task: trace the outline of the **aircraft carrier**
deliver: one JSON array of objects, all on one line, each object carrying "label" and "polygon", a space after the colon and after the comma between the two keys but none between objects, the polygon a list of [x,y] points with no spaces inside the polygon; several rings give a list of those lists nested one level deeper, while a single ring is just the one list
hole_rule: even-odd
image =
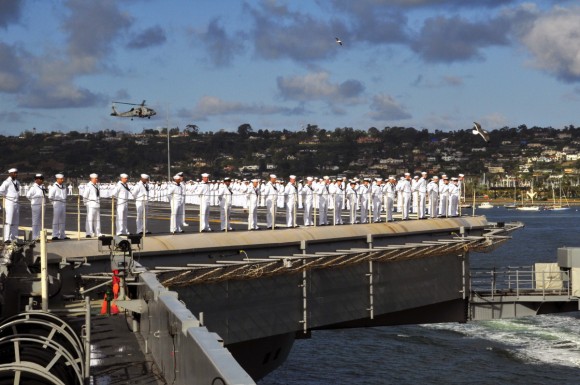
[{"label": "aircraft carrier", "polygon": [[470,320],[508,316],[508,309],[514,309],[516,316],[533,313],[538,300],[544,304],[551,295],[555,306],[541,308],[545,311],[577,311],[580,279],[573,279],[580,264],[580,253],[563,251],[558,266],[547,275],[539,271],[531,287],[520,286],[479,288],[475,297],[470,274],[470,252],[488,252],[508,241],[512,232],[524,226],[520,223],[489,223],[484,216],[473,216],[367,224],[245,231],[241,211],[233,222],[235,232],[169,234],[160,232],[168,223],[158,207],[150,235],[46,242],[16,242],[4,246],[0,265],[1,283],[0,379],[19,384],[141,383],[198,384],[252,384],[283,363],[297,338],[308,338],[313,330],[443,322],[466,322]]}]

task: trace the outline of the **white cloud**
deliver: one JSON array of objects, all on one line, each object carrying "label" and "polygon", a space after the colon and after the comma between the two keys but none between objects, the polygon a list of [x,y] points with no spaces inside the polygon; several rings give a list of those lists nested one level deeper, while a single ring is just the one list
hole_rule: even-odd
[{"label": "white cloud", "polygon": [[290,115],[299,114],[304,112],[303,107],[291,108],[259,104],[251,104],[234,101],[226,101],[214,96],[203,96],[192,110],[183,109],[178,112],[178,116],[192,118],[198,120],[205,120],[211,116],[234,115],[245,115],[249,114],[262,115],[271,115],[275,114]]},{"label": "white cloud", "polygon": [[394,99],[391,95],[385,94],[379,94],[374,96],[370,107],[372,111],[367,114],[374,120],[383,121],[405,120],[412,117],[401,104]]},{"label": "white cloud", "polygon": [[521,32],[520,40],[533,56],[532,65],[553,74],[559,78],[568,81],[580,81],[580,7],[563,8],[557,7],[549,13],[539,15],[535,21],[529,25],[528,29]]},{"label": "white cloud", "polygon": [[360,97],[364,89],[364,85],[360,82],[356,80],[350,79],[340,83],[331,83],[329,73],[321,70],[320,72],[310,73],[303,76],[285,77],[278,77],[277,80],[278,89],[282,97],[287,100],[306,101],[321,100],[331,104],[339,103],[354,104],[360,103]]}]

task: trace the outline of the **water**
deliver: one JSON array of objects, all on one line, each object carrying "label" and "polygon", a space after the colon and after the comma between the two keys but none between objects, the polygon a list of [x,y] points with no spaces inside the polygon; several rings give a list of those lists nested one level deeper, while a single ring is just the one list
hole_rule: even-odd
[{"label": "water", "polygon": [[[482,321],[465,324],[456,323],[312,332],[311,340],[298,340],[284,365],[261,381],[260,385],[302,384],[307,385],[330,384],[508,384],[577,384],[580,373],[580,312],[557,315],[547,315],[511,320]],[[566,211],[519,212],[497,207],[478,212],[487,216],[490,221],[523,221],[527,227],[513,234],[513,239],[490,254],[471,254],[472,267],[526,266],[538,262],[556,262],[556,248],[564,246],[580,246],[580,213],[576,208]]]}]

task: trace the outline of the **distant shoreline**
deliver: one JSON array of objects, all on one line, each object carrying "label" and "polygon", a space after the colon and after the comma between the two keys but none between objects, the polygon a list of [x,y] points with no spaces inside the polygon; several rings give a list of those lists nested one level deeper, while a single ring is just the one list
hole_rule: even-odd
[{"label": "distant shoreline", "polygon": [[[514,203],[513,199],[504,198],[486,199],[479,197],[475,199],[476,206],[483,202],[487,202],[488,201],[493,204],[501,204],[501,205]],[[580,199],[576,198],[574,199],[562,200],[562,205],[564,206],[568,205],[573,206],[580,206]],[[554,204],[553,200],[535,200],[533,205],[544,206],[550,206]],[[466,198],[465,204],[472,204],[474,199],[468,199]],[[531,201],[528,200],[524,201],[524,205],[531,205]],[[516,202],[518,206],[522,205],[521,199]],[[556,203],[559,204],[559,200],[556,200]]]}]

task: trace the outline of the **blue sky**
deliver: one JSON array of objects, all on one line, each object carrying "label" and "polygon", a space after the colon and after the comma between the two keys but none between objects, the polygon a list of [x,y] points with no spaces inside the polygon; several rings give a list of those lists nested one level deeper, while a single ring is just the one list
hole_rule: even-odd
[{"label": "blue sky", "polygon": [[[458,0],[246,0],[181,0],[163,1],[145,0],[53,1],[31,0],[1,0],[0,5],[0,135],[16,135],[26,130],[49,131],[94,131],[108,129],[138,132],[145,128],[196,124],[201,131],[234,130],[248,122],[254,129],[297,130],[310,123],[322,128],[351,127],[365,130],[371,127],[400,126],[444,130],[469,129],[475,120],[489,130],[520,124],[559,127],[580,124],[580,6],[575,1]],[[111,118],[111,101],[140,102],[145,99],[159,114],[151,120]],[[345,43],[341,47],[334,42],[337,36]]]}]

